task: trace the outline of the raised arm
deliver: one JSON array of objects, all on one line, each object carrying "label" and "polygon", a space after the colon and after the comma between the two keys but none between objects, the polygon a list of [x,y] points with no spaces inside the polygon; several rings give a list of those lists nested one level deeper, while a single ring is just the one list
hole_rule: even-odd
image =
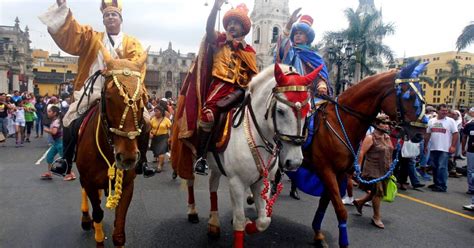
[{"label": "raised arm", "polygon": [[82,26],[73,18],[72,13],[68,7],[65,0],[56,0],[56,4],[50,7],[46,12],[39,16],[39,19],[48,27],[48,31],[57,45],[64,51],[70,54],[78,56],[80,55],[84,48],[89,47],[91,42],[94,31],[90,26]]},{"label": "raised arm", "polygon": [[297,8],[292,14],[289,19],[287,25],[286,23],[285,29],[283,33],[284,35],[288,37],[293,24],[300,18],[301,14],[299,14],[302,8]]},{"label": "raised arm", "polygon": [[214,4],[207,21],[206,32],[206,38],[207,42],[212,43],[216,42],[217,36],[215,30],[215,25],[218,11],[220,10],[225,0],[215,0]]}]

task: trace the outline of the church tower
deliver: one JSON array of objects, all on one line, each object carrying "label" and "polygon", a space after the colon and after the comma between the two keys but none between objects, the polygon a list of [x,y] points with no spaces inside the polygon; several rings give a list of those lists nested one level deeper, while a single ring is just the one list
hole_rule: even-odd
[{"label": "church tower", "polygon": [[257,57],[257,64],[260,70],[273,63],[273,53],[278,37],[283,31],[290,15],[289,10],[289,0],[255,0],[253,10],[250,17],[252,21],[252,39],[251,44],[256,49]]}]

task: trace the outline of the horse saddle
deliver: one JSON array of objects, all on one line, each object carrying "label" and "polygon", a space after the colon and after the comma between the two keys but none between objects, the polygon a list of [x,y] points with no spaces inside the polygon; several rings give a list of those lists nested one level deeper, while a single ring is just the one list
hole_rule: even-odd
[{"label": "horse saddle", "polygon": [[215,152],[220,153],[224,151],[227,147],[228,143],[230,139],[234,112],[234,108],[240,104],[243,100],[245,95],[245,91],[239,88],[216,103],[220,113],[215,126],[215,131],[211,140],[211,146],[209,150]]}]

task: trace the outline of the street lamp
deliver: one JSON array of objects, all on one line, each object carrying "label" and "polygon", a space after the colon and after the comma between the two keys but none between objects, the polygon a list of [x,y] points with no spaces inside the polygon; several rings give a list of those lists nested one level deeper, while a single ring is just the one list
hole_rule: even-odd
[{"label": "street lamp", "polygon": [[[331,62],[336,64],[337,68],[336,79],[336,86],[335,84],[336,92],[336,96],[339,95],[344,88],[344,85],[349,82],[345,78],[349,74],[348,63],[346,63],[355,59],[353,48],[353,44],[341,38],[336,38],[335,42],[328,49],[328,55]],[[344,66],[342,72],[344,74],[344,80],[341,80],[341,66],[345,65]]]}]

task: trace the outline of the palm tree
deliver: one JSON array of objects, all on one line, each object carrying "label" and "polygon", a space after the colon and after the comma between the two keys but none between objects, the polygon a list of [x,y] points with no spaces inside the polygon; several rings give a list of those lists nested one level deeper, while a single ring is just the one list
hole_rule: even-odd
[{"label": "palm tree", "polygon": [[456,45],[458,52],[463,49],[464,49],[470,45],[474,40],[474,22],[471,22],[471,24],[465,27],[462,32],[458,38],[456,42]]},{"label": "palm tree", "polygon": [[374,69],[383,67],[381,61],[376,60],[378,56],[381,56],[390,62],[394,59],[393,51],[387,46],[382,43],[382,39],[386,36],[394,33],[394,28],[393,24],[384,24],[381,20],[381,15],[379,11],[369,14],[363,14],[355,11],[351,8],[345,10],[345,14],[349,24],[348,28],[344,30],[336,32],[330,32],[326,33],[323,39],[323,44],[330,47],[336,38],[342,38],[350,43],[354,49],[355,60],[352,62],[356,65],[349,66],[354,68],[355,82],[359,81],[364,75],[369,75],[374,73]]},{"label": "palm tree", "polygon": [[470,73],[473,68],[469,65],[462,67],[458,61],[454,60],[450,60],[446,63],[451,67],[451,71],[442,71],[437,74],[440,82],[444,80],[443,84],[443,88],[447,88],[448,86],[452,85],[453,89],[453,94],[452,109],[454,109],[457,101],[457,87],[458,81],[462,86],[470,81],[474,81],[474,78],[470,77]]}]

